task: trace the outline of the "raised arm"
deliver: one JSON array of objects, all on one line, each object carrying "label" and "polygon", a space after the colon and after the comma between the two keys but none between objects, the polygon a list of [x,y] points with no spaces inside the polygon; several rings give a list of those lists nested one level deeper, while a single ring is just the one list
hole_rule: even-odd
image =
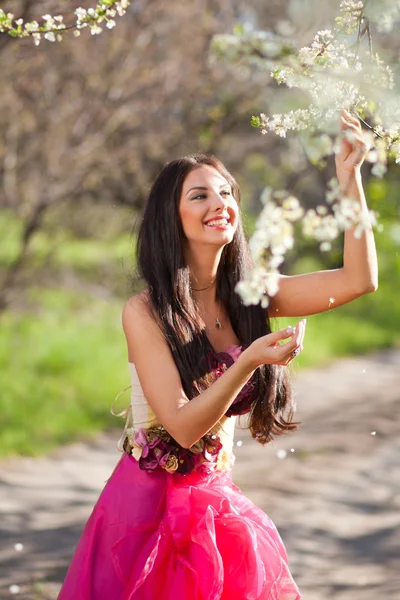
[{"label": "raised arm", "polygon": [[[269,311],[271,316],[305,316],[323,312],[347,303],[364,294],[375,291],[378,285],[378,272],[376,252],[372,226],[370,224],[359,239],[355,238],[353,229],[345,230],[344,253],[343,267],[339,269],[315,272],[296,276],[280,276],[278,293],[271,300]],[[346,195],[353,198],[359,202],[363,211],[368,217],[368,209],[363,189],[360,168],[365,156],[367,149],[358,120],[345,114],[346,118],[342,124],[342,130],[350,129],[355,134],[355,141],[351,144],[347,139],[343,140],[341,150],[336,157],[336,170],[341,189],[346,191]]]},{"label": "raised arm", "polygon": [[[158,420],[178,443],[187,449],[196,442],[218,422],[230,406],[237,395],[259,365],[267,362],[285,365],[294,349],[301,346],[304,334],[304,324],[299,324],[294,333],[284,330],[260,338],[244,351],[236,362],[206,390],[189,402],[181,384],[180,376],[167,343],[158,325],[150,315],[146,297],[138,294],[127,301],[122,312],[122,322],[127,341],[129,361],[135,363],[140,383],[146,397]],[[282,346],[276,346],[277,342],[292,336],[292,340]]]}]

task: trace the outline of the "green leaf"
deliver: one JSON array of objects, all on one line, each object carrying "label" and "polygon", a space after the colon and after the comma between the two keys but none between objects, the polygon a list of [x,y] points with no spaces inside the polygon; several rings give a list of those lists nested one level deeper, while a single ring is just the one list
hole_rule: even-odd
[{"label": "green leaf", "polygon": [[234,26],[233,31],[234,35],[238,36],[242,36],[244,33],[244,26],[241,24],[239,23]]}]

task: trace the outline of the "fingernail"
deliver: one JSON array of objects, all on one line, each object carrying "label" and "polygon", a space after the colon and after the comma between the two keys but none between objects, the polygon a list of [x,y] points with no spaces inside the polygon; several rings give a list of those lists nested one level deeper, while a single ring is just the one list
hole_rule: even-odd
[{"label": "fingernail", "polygon": [[290,334],[294,333],[295,329],[293,326],[288,326],[287,328],[287,332],[290,336]]}]

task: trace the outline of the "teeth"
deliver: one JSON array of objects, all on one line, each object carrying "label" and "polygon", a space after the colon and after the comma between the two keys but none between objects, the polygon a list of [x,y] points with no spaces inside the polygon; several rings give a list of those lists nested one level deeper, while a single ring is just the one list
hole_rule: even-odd
[{"label": "teeth", "polygon": [[217,219],[219,220],[210,221],[205,224],[209,226],[223,225],[227,225],[228,221],[225,219]]}]

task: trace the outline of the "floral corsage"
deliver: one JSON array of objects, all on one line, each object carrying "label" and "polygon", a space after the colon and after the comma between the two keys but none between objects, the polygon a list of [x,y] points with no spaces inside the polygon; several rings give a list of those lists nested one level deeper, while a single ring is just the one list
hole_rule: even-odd
[{"label": "floral corsage", "polygon": [[219,436],[211,432],[207,433],[190,448],[184,448],[175,441],[161,425],[156,425],[146,429],[142,428],[135,432],[130,426],[126,431],[126,436],[123,445],[124,451],[138,460],[139,466],[142,470],[151,471],[161,468],[170,473],[178,473],[184,475],[191,473],[200,462],[204,462],[203,458],[212,463],[216,462],[222,446]]}]

